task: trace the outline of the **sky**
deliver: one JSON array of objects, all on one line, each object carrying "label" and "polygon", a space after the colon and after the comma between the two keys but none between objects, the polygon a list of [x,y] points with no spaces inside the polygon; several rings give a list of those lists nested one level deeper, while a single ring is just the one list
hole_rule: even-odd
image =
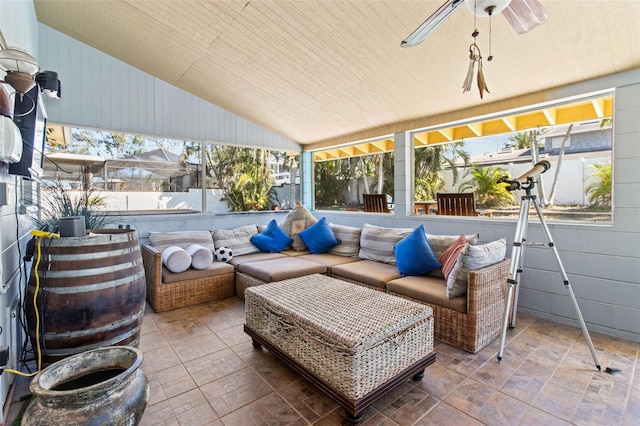
[{"label": "sky", "polygon": [[506,135],[502,135],[490,136],[482,138],[479,138],[467,141],[465,149],[472,155],[477,155],[487,153],[492,153],[501,151],[505,144],[510,142],[508,138],[511,134]]}]

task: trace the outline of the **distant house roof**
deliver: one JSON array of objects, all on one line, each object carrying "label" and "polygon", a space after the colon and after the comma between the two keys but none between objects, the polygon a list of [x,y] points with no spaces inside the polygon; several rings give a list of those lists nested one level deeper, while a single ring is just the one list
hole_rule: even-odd
[{"label": "distant house roof", "polygon": [[[472,155],[469,160],[470,164],[487,166],[492,165],[497,165],[525,163],[530,163],[532,160],[531,153],[531,149],[520,149],[518,150],[507,148],[499,152],[479,154],[480,155]],[[583,158],[587,159],[594,158],[599,158],[605,156],[608,150],[577,152],[565,153],[564,158],[569,159]],[[552,159],[559,156],[556,149],[551,152],[547,152],[542,149],[539,153],[540,160],[547,158]],[[465,164],[462,159],[458,159],[455,163],[456,167],[461,167]]]}]

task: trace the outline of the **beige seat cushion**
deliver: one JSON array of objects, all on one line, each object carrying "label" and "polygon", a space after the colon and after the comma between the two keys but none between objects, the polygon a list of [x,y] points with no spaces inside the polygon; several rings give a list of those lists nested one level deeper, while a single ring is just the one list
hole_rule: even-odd
[{"label": "beige seat cushion", "polygon": [[428,276],[409,276],[389,281],[387,284],[387,290],[391,293],[395,293],[431,304],[448,308],[463,313],[467,313],[467,300],[466,295],[448,299],[446,292],[446,284],[443,278]]},{"label": "beige seat cushion", "polygon": [[183,272],[179,273],[172,273],[165,267],[162,268],[162,282],[166,284],[214,276],[230,273],[234,273],[234,267],[224,262],[212,262],[207,268],[199,270],[190,268]]},{"label": "beige seat cushion", "polygon": [[308,255],[311,254],[310,251],[306,250],[300,251],[296,251],[291,249],[287,249],[282,251],[279,253],[292,257],[296,257],[304,255]]},{"label": "beige seat cushion", "polygon": [[334,266],[341,265],[345,264],[359,261],[359,259],[355,257],[345,257],[345,256],[328,253],[318,254],[319,255],[309,254],[299,256],[299,258],[322,264],[328,268],[328,272],[331,273]]},{"label": "beige seat cushion", "polygon": [[240,256],[234,256],[228,263],[232,265],[237,269],[240,264],[251,262],[256,262],[275,259],[279,258],[288,257],[284,254],[280,253],[269,253],[262,252],[256,253],[248,254]]},{"label": "beige seat cushion", "polygon": [[281,281],[285,279],[296,278],[302,276],[316,273],[325,274],[327,270],[327,267],[316,262],[313,262],[295,257],[290,257],[286,256],[281,258],[256,262],[244,263],[238,266],[238,270],[243,273],[254,277],[262,281],[267,282]]},{"label": "beige seat cushion", "polygon": [[387,282],[402,277],[399,272],[397,266],[380,262],[368,260],[358,260],[360,261],[335,266],[331,268],[331,274],[335,276],[357,281],[373,287],[384,289]]}]

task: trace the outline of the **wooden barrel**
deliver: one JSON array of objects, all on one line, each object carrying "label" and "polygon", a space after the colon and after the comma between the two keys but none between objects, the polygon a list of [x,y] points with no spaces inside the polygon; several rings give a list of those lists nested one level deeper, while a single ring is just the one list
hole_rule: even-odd
[{"label": "wooden barrel", "polygon": [[[74,354],[104,346],[124,345],[137,346],[145,308],[146,288],[144,271],[139,245],[135,231],[127,229],[91,230],[85,237],[42,238],[40,262],[36,251],[27,290],[26,309],[29,336],[35,351],[36,343],[36,318],[33,305],[33,295],[37,291],[36,304],[40,318],[39,337],[43,363],[48,364]],[[37,286],[36,279],[36,264],[39,281]]]}]

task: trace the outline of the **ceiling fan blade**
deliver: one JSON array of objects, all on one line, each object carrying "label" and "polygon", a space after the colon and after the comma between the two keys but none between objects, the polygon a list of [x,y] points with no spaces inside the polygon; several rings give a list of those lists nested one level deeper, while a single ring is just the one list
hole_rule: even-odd
[{"label": "ceiling fan blade", "polygon": [[546,10],[538,0],[511,0],[510,4],[502,12],[506,19],[517,34],[523,34],[544,23],[548,18],[548,14]]},{"label": "ceiling fan blade", "polygon": [[401,47],[407,47],[414,46],[421,43],[424,39],[444,22],[465,0],[447,0],[444,4],[433,13],[428,19],[409,35],[406,39],[401,42]]}]

